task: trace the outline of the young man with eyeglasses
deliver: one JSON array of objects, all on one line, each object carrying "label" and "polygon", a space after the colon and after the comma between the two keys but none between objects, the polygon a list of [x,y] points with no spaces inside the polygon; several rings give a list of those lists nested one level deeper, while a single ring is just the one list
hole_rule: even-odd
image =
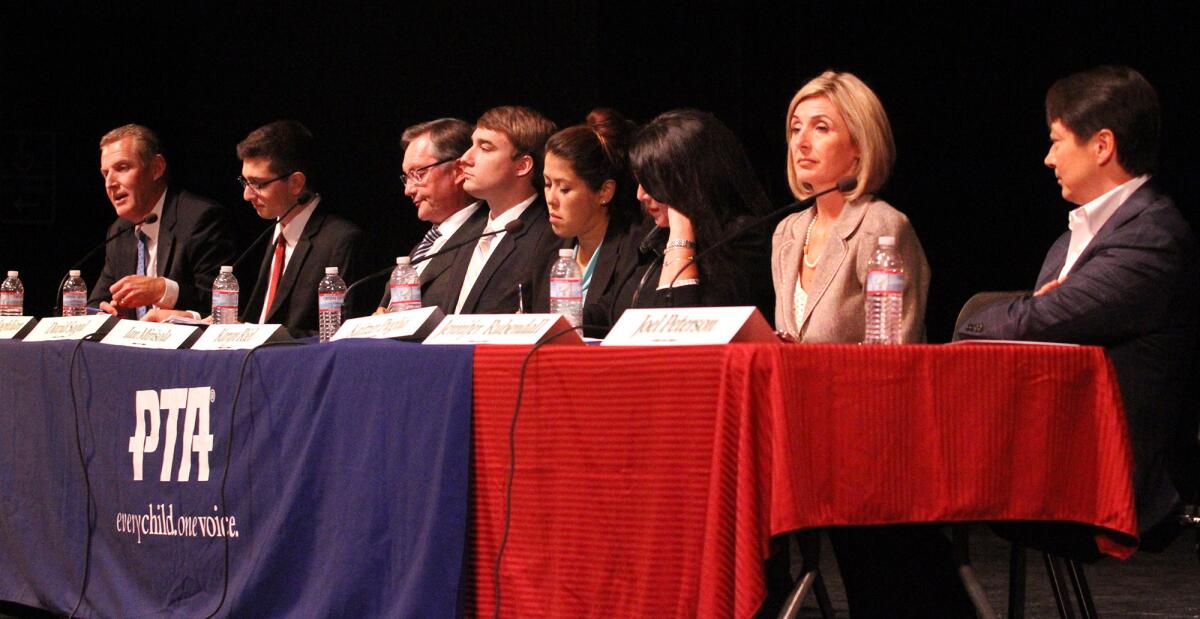
[{"label": "young man with eyeglasses", "polygon": [[256,283],[240,316],[243,322],[283,324],[294,337],[316,335],[318,326],[317,288],[326,267],[337,266],[343,279],[352,282],[361,232],[358,227],[329,210],[313,183],[315,152],[313,134],[300,122],[285,120],[273,122],[256,129],[237,145],[237,153],[242,162],[242,173],[239,179],[243,187],[243,196],[263,219],[275,219],[277,223],[263,258]]},{"label": "young man with eyeglasses", "polygon": [[[458,289],[451,308],[454,313],[512,313],[531,306],[533,281],[546,277],[561,243],[549,225],[547,207],[542,193],[543,181],[542,169],[545,143],[556,130],[556,125],[534,109],[516,106],[491,108],[478,119],[471,138],[472,145],[459,160],[462,170],[464,191],[486,202],[487,219],[481,232],[502,231],[455,251],[450,277]],[[513,221],[520,221],[519,228],[506,232]]]},{"label": "young man with eyeglasses", "polygon": [[[457,160],[471,147],[472,125],[460,119],[443,118],[408,127],[403,133],[401,143],[404,152],[401,177],[405,194],[413,201],[419,219],[430,223],[431,227],[409,254],[413,260],[435,254],[444,247],[452,246],[479,234],[486,220],[488,210],[463,190],[463,176]],[[454,257],[452,252],[419,262],[415,265],[421,276],[422,303],[426,306],[437,305],[446,313],[452,312],[459,290],[449,276]],[[390,296],[386,290],[376,313],[385,311],[390,301]]]},{"label": "young man with eyeglasses", "polygon": [[[211,295],[211,284],[222,264],[231,261],[234,250],[226,209],[211,200],[168,186],[167,164],[157,135],[145,126],[130,124],[109,131],[100,139],[100,171],[104,180],[106,193],[119,219],[110,226],[103,269],[90,294],[89,304],[111,314],[119,314],[129,318],[140,318],[153,308],[193,308],[207,310]],[[155,215],[155,221],[142,223],[150,215]]]}]

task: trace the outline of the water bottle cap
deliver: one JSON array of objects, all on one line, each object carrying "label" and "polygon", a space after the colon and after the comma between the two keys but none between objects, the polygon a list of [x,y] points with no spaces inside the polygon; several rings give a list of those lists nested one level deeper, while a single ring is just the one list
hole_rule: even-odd
[{"label": "water bottle cap", "polygon": [[76,269],[73,269],[68,272],[69,277],[80,277],[81,275],[81,271]]},{"label": "water bottle cap", "polygon": [[895,245],[895,238],[892,236],[878,236],[878,242],[879,246],[889,247]]},{"label": "water bottle cap", "polygon": [[330,275],[336,275],[340,272],[339,271],[338,267],[326,267],[325,270],[325,274]]},{"label": "water bottle cap", "polygon": [[11,271],[7,271],[7,277],[13,278],[17,278],[19,275],[18,271],[14,270],[9,270]]},{"label": "water bottle cap", "polygon": [[220,273],[232,273],[233,271],[233,267],[231,266],[221,266],[220,269]]},{"label": "water bottle cap", "polygon": [[396,265],[406,265],[411,263],[411,258],[408,256],[397,256],[396,259]]},{"label": "water bottle cap", "polygon": [[574,254],[574,250],[569,248],[563,248],[558,250],[558,254],[560,258],[573,258]]}]

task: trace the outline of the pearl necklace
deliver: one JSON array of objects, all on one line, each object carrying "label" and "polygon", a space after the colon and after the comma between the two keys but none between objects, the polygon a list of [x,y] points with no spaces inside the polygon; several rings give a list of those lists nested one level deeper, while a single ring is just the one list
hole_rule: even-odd
[{"label": "pearl necklace", "polygon": [[816,260],[810,263],[808,258],[809,250],[809,242],[811,234],[817,218],[815,213],[807,228],[802,253],[803,264],[813,270],[820,262],[822,256],[818,256]]}]

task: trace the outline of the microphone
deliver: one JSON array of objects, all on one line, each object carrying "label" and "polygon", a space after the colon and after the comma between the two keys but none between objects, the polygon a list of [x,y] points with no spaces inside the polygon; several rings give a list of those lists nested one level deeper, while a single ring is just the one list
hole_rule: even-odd
[{"label": "microphone", "polygon": [[[844,176],[838,180],[834,186],[818,192],[804,199],[773,210],[741,226],[728,235],[693,256],[689,262],[696,263],[703,257],[734,240],[749,230],[790,211],[806,208],[814,204],[818,198],[835,191],[846,193],[853,191],[857,186],[857,178],[853,176]],[[675,282],[685,269],[680,269],[671,280],[666,292],[669,305],[672,297],[671,293]]]},{"label": "microphone", "polygon": [[[524,222],[519,219],[515,219],[500,229],[490,231],[440,249],[436,252],[426,254],[409,262],[414,265],[456,250],[466,245],[477,242],[481,238],[502,233],[516,233],[524,227]],[[395,268],[394,264],[359,279],[354,282],[347,288],[346,295],[356,287],[363,283],[390,273]]]},{"label": "microphone", "polygon": [[[128,228],[123,228],[110,235],[101,243],[97,245],[90,250],[80,259],[71,265],[68,270],[79,269],[109,242],[141,225],[155,223],[159,219],[158,215],[154,213],[150,213],[141,220]],[[61,314],[61,300],[62,290],[68,275],[64,275],[57,288],[57,299],[52,311],[52,316],[57,316]]]}]

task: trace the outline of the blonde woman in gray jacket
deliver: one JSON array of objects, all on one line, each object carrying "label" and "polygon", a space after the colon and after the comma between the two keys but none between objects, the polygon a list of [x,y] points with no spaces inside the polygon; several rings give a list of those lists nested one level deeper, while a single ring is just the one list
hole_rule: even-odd
[{"label": "blonde woman in gray jacket", "polygon": [[887,181],[896,155],[889,121],[876,95],[853,74],[827,71],[802,87],[793,98],[787,112],[788,178],[793,194],[800,200],[833,186],[844,176],[856,176],[857,186],[847,194],[835,191],[819,197],[814,206],[786,218],[776,227],[772,247],[772,275],[776,295],[775,328],[793,340],[805,342],[862,342],[865,332],[865,285],[867,264],[880,236],[894,236],[908,276],[904,293],[902,338],[905,343],[925,341],[924,318],[930,271],[920,243],[906,216],[874,195]]}]

